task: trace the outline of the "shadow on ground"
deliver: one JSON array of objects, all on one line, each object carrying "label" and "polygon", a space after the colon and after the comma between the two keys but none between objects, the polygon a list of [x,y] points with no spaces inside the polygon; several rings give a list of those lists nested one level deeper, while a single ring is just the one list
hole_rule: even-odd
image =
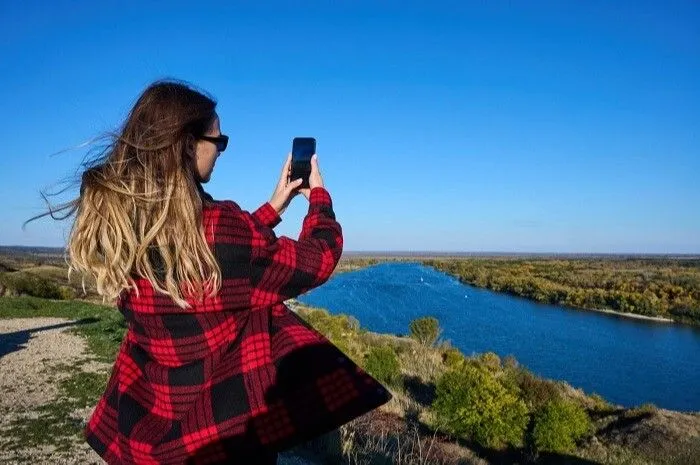
[{"label": "shadow on ground", "polygon": [[53,329],[76,326],[86,324],[94,323],[100,320],[94,318],[85,318],[80,320],[61,323],[34,328],[27,330],[23,330],[10,333],[6,333],[0,334],[0,358],[1,358],[10,353],[26,348],[26,345],[34,333]]}]

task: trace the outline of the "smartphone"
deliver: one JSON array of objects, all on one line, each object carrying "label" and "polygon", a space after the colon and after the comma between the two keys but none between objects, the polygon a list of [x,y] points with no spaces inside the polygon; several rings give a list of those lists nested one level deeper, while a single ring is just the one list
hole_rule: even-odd
[{"label": "smartphone", "polygon": [[309,176],[311,172],[311,156],[316,153],[316,142],[315,138],[305,137],[297,137],[293,139],[292,150],[292,157],[290,182],[302,177],[302,184],[298,187],[303,188],[309,188]]}]

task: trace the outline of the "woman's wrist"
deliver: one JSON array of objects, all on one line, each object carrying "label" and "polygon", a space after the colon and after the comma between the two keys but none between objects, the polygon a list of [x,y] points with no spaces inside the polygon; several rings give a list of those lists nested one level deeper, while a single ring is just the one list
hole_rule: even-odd
[{"label": "woman's wrist", "polygon": [[277,214],[280,214],[281,209],[281,205],[278,206],[274,200],[272,198],[271,200],[267,202],[270,204]]}]

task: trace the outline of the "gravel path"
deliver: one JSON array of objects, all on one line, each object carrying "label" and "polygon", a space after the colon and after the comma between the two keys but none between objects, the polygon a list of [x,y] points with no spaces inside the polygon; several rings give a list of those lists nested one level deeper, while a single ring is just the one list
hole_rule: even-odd
[{"label": "gravel path", "polygon": [[[62,365],[75,363],[88,357],[85,340],[79,336],[65,331],[74,322],[70,320],[55,318],[22,318],[20,319],[0,319],[0,390],[3,394],[0,398],[0,462],[6,464],[48,463],[63,464],[95,464],[104,463],[94,451],[84,442],[77,442],[70,453],[59,453],[51,446],[10,451],[3,447],[5,434],[15,421],[37,416],[36,408],[52,403],[59,396],[58,381],[68,376],[59,370]],[[82,421],[91,413],[91,409],[81,412],[76,412],[76,416],[83,416]],[[94,367],[90,369],[104,369],[108,367]]]},{"label": "gravel path", "polygon": [[[102,464],[106,463],[83,441],[77,440],[69,452],[59,452],[53,446],[35,447],[17,450],[7,450],[8,434],[14,422],[37,417],[37,408],[53,403],[60,395],[58,382],[69,375],[61,370],[62,366],[75,364],[89,357],[85,340],[81,337],[66,331],[75,321],[58,318],[19,318],[15,319],[0,319],[0,394],[0,463],[10,465],[45,464]],[[278,465],[313,465],[315,464],[288,452],[280,455]],[[85,371],[109,371],[111,365],[94,362],[90,362],[80,366]],[[92,407],[74,412],[75,421],[85,422],[92,411]]]}]

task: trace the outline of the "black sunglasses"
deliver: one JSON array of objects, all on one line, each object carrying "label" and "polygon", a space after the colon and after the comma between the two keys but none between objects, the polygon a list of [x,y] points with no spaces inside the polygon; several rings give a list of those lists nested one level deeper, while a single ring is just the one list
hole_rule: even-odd
[{"label": "black sunglasses", "polygon": [[223,152],[227,148],[229,137],[223,134],[219,136],[199,136],[198,139],[206,140],[215,143],[218,151]]}]

